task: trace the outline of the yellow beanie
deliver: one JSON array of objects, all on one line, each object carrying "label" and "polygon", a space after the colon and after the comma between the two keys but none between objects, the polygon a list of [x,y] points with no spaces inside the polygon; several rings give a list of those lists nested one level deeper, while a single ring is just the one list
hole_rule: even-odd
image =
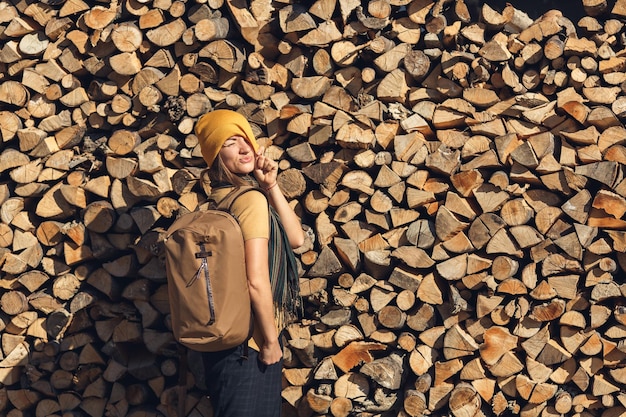
[{"label": "yellow beanie", "polygon": [[210,168],[226,140],[233,136],[241,136],[247,139],[250,144],[257,153],[259,146],[255,138],[249,123],[245,117],[239,113],[231,110],[219,109],[205,114],[198,120],[195,126],[195,133],[198,138],[204,160]]}]

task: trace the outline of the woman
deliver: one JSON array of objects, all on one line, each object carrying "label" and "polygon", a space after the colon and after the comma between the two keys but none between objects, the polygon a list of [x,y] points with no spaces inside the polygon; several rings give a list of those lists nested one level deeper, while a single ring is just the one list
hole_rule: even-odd
[{"label": "woman", "polygon": [[264,156],[245,117],[231,110],[215,110],[204,115],[198,120],[195,129],[204,159],[208,167],[207,173],[211,188],[210,198],[219,203],[234,187],[258,183],[264,192],[250,191],[237,198],[231,208],[241,227],[244,239],[246,268],[254,320],[254,331],[248,345],[217,353],[204,353],[205,379],[216,417],[233,416],[276,417],[280,415],[281,399],[282,348],[279,339],[280,332],[298,306],[298,277],[292,249],[304,244],[304,235],[300,221],[288,203],[277,183],[277,163]]}]

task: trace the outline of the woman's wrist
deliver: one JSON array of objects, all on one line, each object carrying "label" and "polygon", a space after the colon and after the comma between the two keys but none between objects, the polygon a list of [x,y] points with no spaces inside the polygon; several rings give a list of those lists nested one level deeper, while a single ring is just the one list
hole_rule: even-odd
[{"label": "woman's wrist", "polygon": [[272,184],[266,187],[264,187],[264,189],[267,193],[268,192],[272,189],[277,186],[277,181],[274,181]]},{"label": "woman's wrist", "polygon": [[278,338],[277,336],[264,341],[263,346],[270,348],[280,347],[280,344],[278,340]]}]

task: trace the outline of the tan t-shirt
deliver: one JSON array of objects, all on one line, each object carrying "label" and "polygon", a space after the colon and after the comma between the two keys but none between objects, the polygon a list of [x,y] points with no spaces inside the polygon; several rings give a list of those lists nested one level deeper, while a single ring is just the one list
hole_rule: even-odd
[{"label": "tan t-shirt", "polygon": [[[238,219],[243,235],[244,241],[255,238],[264,238],[268,240],[269,245],[269,211],[267,199],[260,191],[249,191],[238,197],[234,202],[231,208],[231,213]],[[252,338],[249,342],[249,346],[258,351],[264,340],[259,327],[255,321],[253,334]],[[213,190],[211,196],[218,203],[234,188],[226,187]]]},{"label": "tan t-shirt", "polygon": [[[259,191],[249,191],[238,197],[233,203],[231,210],[232,214],[236,217],[240,225],[243,235],[244,241],[254,238],[264,238],[269,239],[269,212],[267,198]],[[213,190],[211,196],[218,203],[234,188],[226,187]]]}]

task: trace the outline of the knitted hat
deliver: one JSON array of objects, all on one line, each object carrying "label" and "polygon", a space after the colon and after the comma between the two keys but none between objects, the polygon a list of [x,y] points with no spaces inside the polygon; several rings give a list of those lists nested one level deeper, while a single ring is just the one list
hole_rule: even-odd
[{"label": "knitted hat", "polygon": [[255,138],[250,125],[246,118],[241,114],[231,110],[219,109],[205,114],[198,120],[195,126],[195,133],[199,141],[202,155],[209,168],[210,168],[226,140],[233,136],[241,136],[247,139],[255,153],[260,148]]}]

